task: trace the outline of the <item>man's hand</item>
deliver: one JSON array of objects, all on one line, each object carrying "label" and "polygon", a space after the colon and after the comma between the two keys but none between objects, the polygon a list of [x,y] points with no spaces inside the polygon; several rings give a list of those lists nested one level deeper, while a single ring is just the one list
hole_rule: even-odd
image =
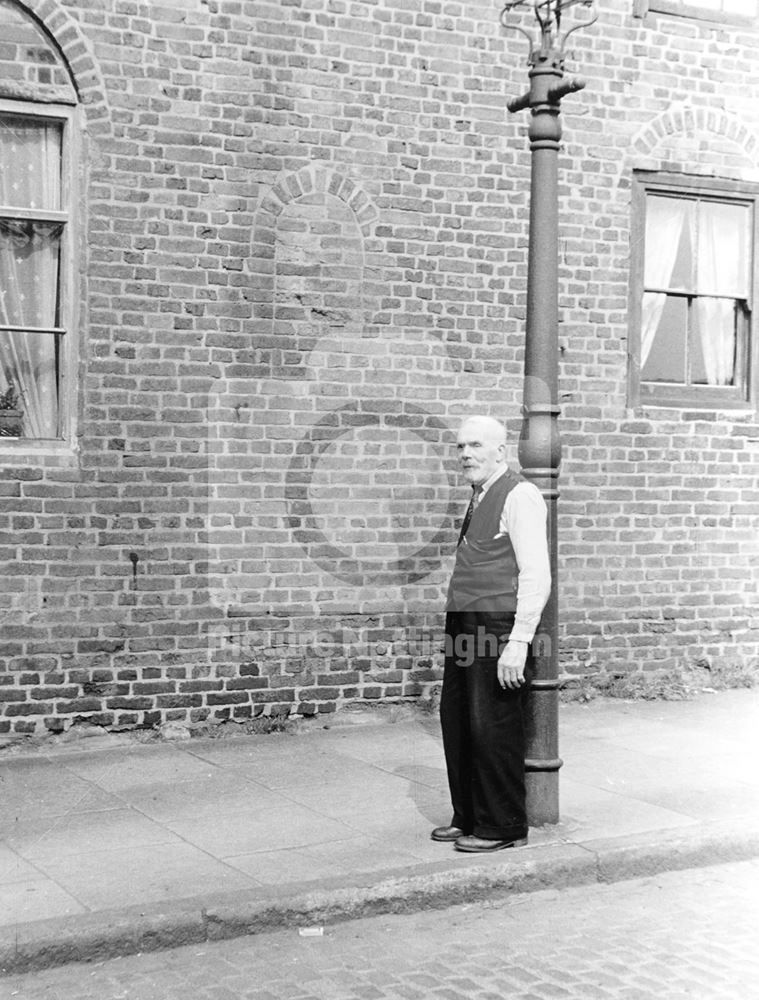
[{"label": "man's hand", "polygon": [[524,675],[528,646],[526,642],[515,640],[509,640],[498,659],[497,668],[498,681],[502,688],[515,690],[521,688],[524,683]]}]

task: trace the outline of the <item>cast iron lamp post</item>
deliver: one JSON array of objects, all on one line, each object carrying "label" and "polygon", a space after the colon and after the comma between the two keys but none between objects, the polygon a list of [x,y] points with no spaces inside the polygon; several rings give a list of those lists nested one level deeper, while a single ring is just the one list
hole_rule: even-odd
[{"label": "cast iron lamp post", "polygon": [[[558,428],[558,153],[561,139],[560,104],[562,97],[584,88],[584,81],[564,78],[565,41],[573,31],[596,22],[595,0],[507,0],[501,15],[501,24],[524,34],[530,42],[528,92],[506,104],[510,112],[530,108],[531,191],[523,407],[523,420],[518,453],[522,474],[538,486],[548,505],[550,554],[553,586],[533,647],[535,666],[527,716],[526,782],[528,822],[533,826],[559,822],[559,797],[558,774],[562,762],[558,755],[558,626],[557,503],[561,446]],[[572,7],[584,7],[588,15],[575,20],[568,26],[561,24]],[[530,32],[519,23],[520,15],[531,8],[535,21]]]}]

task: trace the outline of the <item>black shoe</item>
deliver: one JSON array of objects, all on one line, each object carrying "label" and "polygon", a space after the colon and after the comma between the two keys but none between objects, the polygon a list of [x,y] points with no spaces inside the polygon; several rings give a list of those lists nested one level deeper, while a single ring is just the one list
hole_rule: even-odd
[{"label": "black shoe", "polygon": [[507,848],[523,846],[527,845],[527,838],[509,839],[489,839],[472,836],[463,836],[456,839],[454,846],[456,850],[475,853],[486,853],[501,850]]},{"label": "black shoe", "polygon": [[455,826],[442,826],[434,829],[431,833],[431,839],[440,842],[454,842],[464,836],[464,831]]}]

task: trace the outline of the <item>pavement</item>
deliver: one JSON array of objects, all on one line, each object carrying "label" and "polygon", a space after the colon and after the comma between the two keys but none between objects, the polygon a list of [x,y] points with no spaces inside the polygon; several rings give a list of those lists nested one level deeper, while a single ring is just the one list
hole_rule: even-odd
[{"label": "pavement", "polygon": [[0,969],[5,975],[290,927],[315,935],[327,923],[373,914],[412,911],[520,892],[598,883],[759,857],[759,787],[755,772],[759,739],[759,689],[700,694],[686,702],[600,700],[560,706],[560,823],[531,830],[528,845],[487,856],[463,854],[429,839],[431,827],[451,821],[438,718],[407,708],[344,712],[280,733],[140,742],[132,735],[102,733],[87,739],[55,738],[33,748],[6,747],[0,754]]}]

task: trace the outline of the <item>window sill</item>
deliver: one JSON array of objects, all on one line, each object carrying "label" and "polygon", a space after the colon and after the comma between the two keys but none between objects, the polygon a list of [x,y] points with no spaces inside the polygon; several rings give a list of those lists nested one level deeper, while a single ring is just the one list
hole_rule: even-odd
[{"label": "window sill", "polygon": [[53,468],[79,468],[79,457],[78,450],[67,441],[37,441],[28,439],[0,438],[0,467],[39,466]]},{"label": "window sill", "polygon": [[661,417],[664,411],[668,411],[667,418],[671,417],[686,421],[719,421],[746,422],[753,423],[758,418],[756,409],[748,405],[741,408],[737,407],[711,407],[699,406],[693,403],[680,404],[646,401],[641,401],[634,409],[630,410],[631,415]]},{"label": "window sill", "polygon": [[755,409],[746,398],[745,394],[737,388],[728,386],[723,387],[703,386],[697,389],[690,389],[671,383],[641,383],[639,389],[639,404],[645,406],[659,406],[692,410],[713,410],[726,411]]}]

